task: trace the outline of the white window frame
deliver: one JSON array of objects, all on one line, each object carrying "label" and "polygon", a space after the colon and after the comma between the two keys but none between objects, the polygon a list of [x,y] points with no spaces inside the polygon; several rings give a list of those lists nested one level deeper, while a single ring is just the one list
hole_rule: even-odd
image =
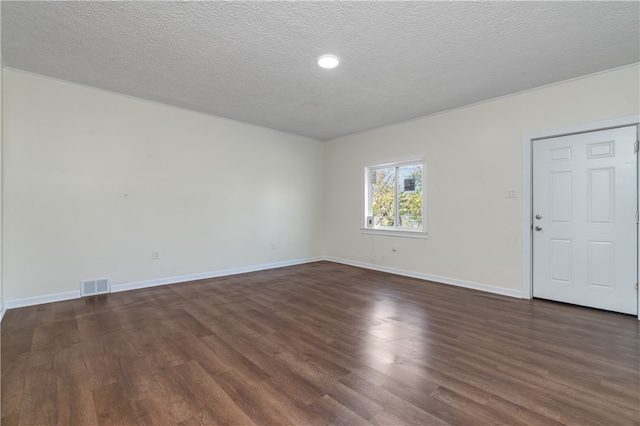
[{"label": "white window frame", "polygon": [[[426,162],[423,158],[414,160],[370,165],[364,167],[364,210],[363,225],[361,232],[367,234],[382,235],[413,238],[428,238],[427,227],[427,173]],[[373,215],[371,203],[371,171],[375,169],[384,168],[396,168],[396,184],[397,182],[397,168],[412,165],[422,165],[422,226],[418,228],[416,227],[398,227],[400,226],[386,227],[377,226],[371,227],[367,227],[367,217]],[[397,183],[396,185],[396,211],[397,213]]]}]

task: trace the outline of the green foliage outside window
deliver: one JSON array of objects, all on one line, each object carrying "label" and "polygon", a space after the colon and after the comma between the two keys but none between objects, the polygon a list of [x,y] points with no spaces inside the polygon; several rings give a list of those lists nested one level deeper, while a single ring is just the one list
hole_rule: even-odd
[{"label": "green foliage outside window", "polygon": [[[422,165],[416,165],[371,169],[371,204],[375,227],[422,227],[422,213],[423,209],[422,202],[423,185],[422,178]],[[396,216],[396,205],[398,210]]]}]

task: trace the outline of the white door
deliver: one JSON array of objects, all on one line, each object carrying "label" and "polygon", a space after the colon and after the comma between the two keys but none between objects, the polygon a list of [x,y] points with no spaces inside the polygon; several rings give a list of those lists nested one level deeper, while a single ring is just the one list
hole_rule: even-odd
[{"label": "white door", "polygon": [[637,280],[637,166],[634,148],[637,132],[636,126],[591,132],[533,141],[533,296],[547,299],[631,314],[638,314],[638,301],[635,287]]}]

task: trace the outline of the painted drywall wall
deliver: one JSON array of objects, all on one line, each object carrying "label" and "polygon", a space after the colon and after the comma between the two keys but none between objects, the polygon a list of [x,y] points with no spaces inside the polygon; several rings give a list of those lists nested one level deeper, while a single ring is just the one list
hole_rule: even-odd
[{"label": "painted drywall wall", "polygon": [[[508,290],[514,294],[520,294],[521,276],[521,136],[526,133],[615,118],[639,113],[639,67],[635,65],[542,88],[439,114],[327,141],[325,153],[325,232],[324,251],[329,257],[417,274],[442,277],[452,282],[462,282]],[[426,159],[427,217],[429,238],[425,240],[362,234],[360,229],[364,224],[364,166],[423,157]],[[507,189],[516,189],[519,198],[506,198]],[[397,244],[397,253],[390,249]]]},{"label": "painted drywall wall", "polygon": [[[3,317],[5,312],[3,292],[2,267],[3,262],[2,247],[2,226],[3,210],[2,206],[3,180],[3,157],[2,152],[3,137],[2,124],[3,120],[2,111],[3,96],[2,89],[3,84],[2,71],[2,58],[0,53],[0,321]],[[1,35],[0,37],[0,47],[1,45]],[[1,33],[1,27],[0,29],[0,35]],[[0,21],[1,23],[1,16]]]},{"label": "painted drywall wall", "polygon": [[[323,178],[323,147],[320,141],[50,79],[10,69],[4,69],[4,157],[4,301],[77,291],[83,279],[110,277],[113,284],[138,282],[319,256],[321,238]],[[160,252],[160,260],[152,259],[154,249]]]},{"label": "painted drywall wall", "polygon": [[[2,247],[2,219],[3,215],[2,200],[3,188],[3,165],[2,144],[3,140],[2,121],[3,123],[2,114],[2,105],[3,101],[2,90],[2,81],[3,83],[2,73],[3,59],[0,51],[0,321],[3,317],[5,312],[3,292],[2,267],[3,262]],[[1,7],[0,10],[0,47],[2,43],[1,40],[2,29],[1,31]]]}]

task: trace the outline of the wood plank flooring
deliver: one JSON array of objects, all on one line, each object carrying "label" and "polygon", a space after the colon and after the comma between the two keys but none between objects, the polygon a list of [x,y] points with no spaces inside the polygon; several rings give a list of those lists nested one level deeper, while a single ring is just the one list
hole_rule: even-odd
[{"label": "wood plank flooring", "polygon": [[633,317],[549,302],[520,300],[320,261],[311,264],[36,306],[8,311],[2,323],[1,372],[1,425],[151,424],[310,425],[332,424],[511,425],[640,425],[640,322]]}]

